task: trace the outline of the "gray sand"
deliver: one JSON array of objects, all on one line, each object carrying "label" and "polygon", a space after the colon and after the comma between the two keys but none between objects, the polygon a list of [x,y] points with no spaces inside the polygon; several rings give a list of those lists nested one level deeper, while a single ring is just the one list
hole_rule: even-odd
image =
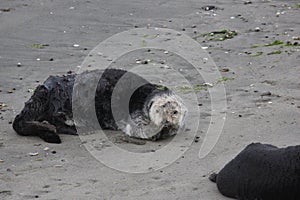
[{"label": "gray sand", "polygon": [[[275,40],[297,42],[300,35],[299,17],[300,6],[297,1],[269,0],[255,0],[248,4],[241,1],[226,0],[218,1],[136,1],[78,1],[72,0],[60,1],[34,0],[15,1],[1,0],[0,5],[0,103],[4,103],[8,106],[0,109],[0,199],[30,199],[34,198],[45,199],[195,199],[212,200],[227,199],[219,194],[215,185],[208,180],[208,175],[220,169],[242,149],[251,142],[260,142],[283,146],[299,144],[300,112],[300,85],[299,46],[289,46],[283,45],[263,46]],[[136,27],[146,28],[148,24],[153,27],[167,27],[187,34],[192,37],[196,37],[198,42],[205,47],[216,64],[224,77],[233,78],[224,82],[226,90],[228,107],[226,121],[221,136],[213,150],[204,159],[199,159],[198,154],[210,119],[209,102],[209,94],[206,90],[195,91],[203,102],[200,129],[197,134],[200,142],[194,142],[181,158],[166,168],[146,174],[127,174],[108,168],[95,159],[84,147],[79,137],[62,135],[63,143],[58,145],[45,143],[36,137],[22,137],[15,134],[10,124],[15,116],[21,109],[35,87],[50,75],[66,74],[69,70],[76,71],[86,56],[98,43],[115,34]],[[120,138],[120,133],[110,133],[116,135],[114,141],[122,148],[142,152],[147,152],[164,145],[169,141],[148,142],[144,145],[130,144]],[[201,34],[225,29],[235,30],[238,34],[231,39],[220,41],[209,40],[210,36],[202,38]],[[217,7],[214,11],[206,11],[201,8],[207,5],[213,5]],[[32,44],[50,44],[41,49]],[[29,152],[39,152],[38,156],[30,156]],[[250,48],[257,44],[261,45],[256,48]],[[262,96],[266,92],[272,95]],[[180,65],[174,57],[174,62]],[[257,52],[264,52],[260,56]],[[43,149],[49,147],[48,152]]]}]

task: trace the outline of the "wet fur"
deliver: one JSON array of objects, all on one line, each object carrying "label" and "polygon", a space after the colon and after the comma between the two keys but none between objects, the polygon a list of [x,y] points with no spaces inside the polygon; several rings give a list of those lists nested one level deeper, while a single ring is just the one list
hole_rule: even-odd
[{"label": "wet fur", "polygon": [[[73,135],[77,134],[76,128],[72,121],[73,117],[72,110],[72,93],[76,75],[72,74],[73,75],[61,76],[50,76],[43,84],[38,86],[31,97],[26,103],[21,113],[17,115],[13,123],[14,130],[20,135],[28,136],[31,135],[38,136],[47,142],[56,143],[60,143],[61,141],[58,134],[69,134]],[[115,69],[108,69],[104,71],[98,83],[95,98],[95,105],[97,118],[102,129],[117,130],[118,126],[114,120],[111,108],[111,98],[113,90],[119,79],[127,72],[123,70]],[[157,85],[147,83],[136,90],[131,97],[129,104],[129,110],[132,117],[138,125],[134,127],[136,129],[131,128],[127,134],[133,136],[139,137],[139,135],[132,135],[137,132],[136,128],[142,130],[143,125],[152,122],[148,113],[151,107],[150,102],[155,96],[164,95],[169,95],[172,93],[167,88],[159,89]],[[161,130],[158,134],[150,139],[158,139],[170,131]],[[136,76],[137,81],[142,77]],[[83,81],[88,84],[89,79]],[[126,133],[126,126],[123,131]]]},{"label": "wet fur", "polygon": [[216,183],[219,190],[225,196],[242,200],[300,200],[300,146],[292,146],[285,148],[278,148],[272,145],[256,143],[253,143],[249,145],[230,162],[217,174],[213,174],[208,178],[212,181]]}]

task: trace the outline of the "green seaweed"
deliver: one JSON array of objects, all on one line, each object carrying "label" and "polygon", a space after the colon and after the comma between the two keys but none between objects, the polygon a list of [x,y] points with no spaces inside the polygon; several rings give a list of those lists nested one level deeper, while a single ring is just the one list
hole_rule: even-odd
[{"label": "green seaweed", "polygon": [[185,86],[179,86],[177,87],[179,91],[190,91],[192,88],[188,86],[184,85]]},{"label": "green seaweed", "polygon": [[250,47],[252,48],[256,48],[261,46],[259,44],[255,44]]},{"label": "green seaweed", "polygon": [[196,91],[205,90],[213,86],[210,85],[205,83],[201,84],[197,84],[191,88],[191,87],[186,85],[180,86],[177,87],[179,91],[193,91],[191,90]]},{"label": "green seaweed", "polygon": [[205,84],[198,84],[193,87],[193,90],[197,91],[201,90],[205,90],[211,87],[213,87],[209,85],[204,83]]},{"label": "green seaweed", "polygon": [[267,54],[268,55],[281,54],[283,52],[280,50],[275,50]]},{"label": "green seaweed", "polygon": [[199,37],[208,37],[208,40],[217,41],[223,41],[227,39],[231,39],[235,36],[239,34],[235,31],[234,31],[223,29],[223,30],[208,32],[210,33],[203,33],[198,36],[194,37],[194,39],[197,39]]},{"label": "green seaweed", "polygon": [[147,45],[147,43],[144,39],[141,43],[142,48],[143,47],[146,47]]},{"label": "green seaweed", "polygon": [[264,53],[262,52],[255,52],[257,53],[253,53],[249,54],[249,56],[256,57],[256,56],[260,56]]},{"label": "green seaweed", "polygon": [[264,44],[264,46],[269,47],[267,46],[272,46],[284,44],[284,42],[280,40],[275,40],[269,43]]},{"label": "green seaweed", "polygon": [[223,77],[219,79],[215,82],[218,83],[224,82],[230,80],[234,80],[234,78],[224,77]]},{"label": "green seaweed", "polygon": [[155,85],[156,89],[161,90],[166,90],[168,88],[166,86],[160,85]]},{"label": "green seaweed", "polygon": [[300,8],[300,3],[295,3],[291,5],[293,6],[291,7]]},{"label": "green seaweed", "polygon": [[291,42],[289,41],[285,43],[284,46],[300,46],[300,44],[297,42]]},{"label": "green seaweed", "polygon": [[39,44],[38,43],[30,45],[30,48],[43,49],[45,47],[49,46],[49,44]]}]

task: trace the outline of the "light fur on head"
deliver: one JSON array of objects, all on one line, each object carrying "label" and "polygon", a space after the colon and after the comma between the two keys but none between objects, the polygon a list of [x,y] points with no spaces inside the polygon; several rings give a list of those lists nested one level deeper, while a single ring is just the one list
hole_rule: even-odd
[{"label": "light fur on head", "polygon": [[176,134],[180,130],[184,127],[184,121],[187,110],[182,101],[179,97],[171,93],[165,93],[161,94],[158,94],[152,97],[146,104],[143,110],[144,115],[140,111],[132,112],[131,117],[132,121],[119,121],[119,128],[126,134],[132,137],[147,139],[157,140],[162,136],[171,136]]},{"label": "light fur on head", "polygon": [[178,128],[182,127],[184,124],[184,120],[187,110],[186,108],[179,97],[173,94],[162,94],[157,96],[153,97],[149,103],[150,104],[149,115],[150,120],[157,126]]}]

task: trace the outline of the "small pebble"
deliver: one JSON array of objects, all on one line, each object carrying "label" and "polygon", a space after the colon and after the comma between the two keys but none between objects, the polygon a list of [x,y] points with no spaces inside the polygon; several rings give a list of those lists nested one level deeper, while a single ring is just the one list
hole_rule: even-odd
[{"label": "small pebble", "polygon": [[266,96],[271,96],[273,94],[269,91],[265,92],[264,92],[259,96],[263,96],[261,97]]},{"label": "small pebble", "polygon": [[19,67],[23,66],[22,65],[21,62],[18,62],[17,65]]},{"label": "small pebble", "polygon": [[295,40],[300,40],[300,37],[293,36],[292,39]]},{"label": "small pebble", "polygon": [[215,9],[216,9],[216,7],[212,5],[210,5],[202,7],[203,10],[208,11]]},{"label": "small pebble", "polygon": [[57,153],[57,152],[55,150],[50,153],[55,154]]},{"label": "small pebble", "polygon": [[147,60],[145,60],[140,63],[142,64],[148,64],[149,61]]},{"label": "small pebble", "polygon": [[4,163],[4,160],[0,159],[0,163]]},{"label": "small pebble", "polygon": [[42,150],[46,151],[49,151],[49,147],[46,147]]},{"label": "small pebble", "polygon": [[260,27],[256,27],[254,30],[256,31],[254,32],[258,32],[261,31]]},{"label": "small pebble", "polygon": [[77,48],[77,47],[81,46],[78,44],[74,44],[73,47]]},{"label": "small pebble", "polygon": [[245,5],[252,4],[252,2],[250,1],[245,1],[244,3]]},{"label": "small pebble", "polygon": [[223,68],[219,70],[222,72],[227,72],[231,71],[227,68]]},{"label": "small pebble", "polygon": [[10,12],[11,10],[11,8],[1,8],[0,11],[3,12]]},{"label": "small pebble", "polygon": [[40,154],[37,152],[30,152],[29,155],[32,156],[36,156]]}]

